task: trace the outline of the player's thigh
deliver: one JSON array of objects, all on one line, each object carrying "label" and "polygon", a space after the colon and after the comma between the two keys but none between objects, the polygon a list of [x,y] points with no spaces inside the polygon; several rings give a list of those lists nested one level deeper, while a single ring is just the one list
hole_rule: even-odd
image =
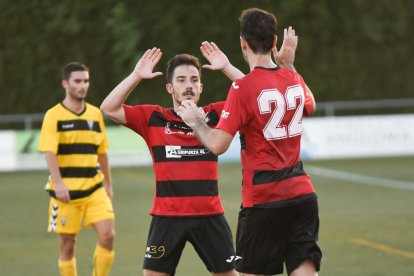
[{"label": "player's thigh", "polygon": [[291,207],[292,221],[289,230],[289,240],[286,255],[286,266],[289,273],[298,268],[304,261],[309,260],[313,262],[316,270],[318,271],[320,267],[320,263],[322,256],[322,252],[319,246],[318,238],[319,230],[319,220],[317,199],[313,200],[315,201],[308,202],[293,206]]},{"label": "player's thigh", "polygon": [[97,222],[105,220],[110,220],[115,218],[112,203],[110,199],[106,193],[104,188],[100,188],[94,192],[86,199],[87,201],[85,213],[85,226],[89,227]]},{"label": "player's thigh", "polygon": [[53,232],[65,234],[75,234],[80,232],[82,226],[82,222],[84,215],[84,207],[81,201],[72,201],[67,203],[62,202],[52,197],[50,200],[49,208],[48,231]]},{"label": "player's thigh", "polygon": [[209,271],[216,273],[221,273],[233,270],[234,266],[235,253],[231,230],[223,214],[215,216],[210,216],[198,218],[195,219],[197,223],[190,231],[190,240],[198,254],[203,261]]},{"label": "player's thigh", "polygon": [[245,208],[240,211],[236,239],[236,253],[237,257],[236,264],[236,271],[248,274],[261,274],[270,275],[283,273],[284,254],[287,244],[287,235],[288,215],[285,211],[285,208]]},{"label": "player's thigh", "polygon": [[174,273],[187,240],[187,234],[188,224],[184,223],[180,218],[165,217],[153,216],[150,227],[148,236],[144,262],[143,266],[144,270],[149,270],[159,272],[170,273],[170,274]]}]

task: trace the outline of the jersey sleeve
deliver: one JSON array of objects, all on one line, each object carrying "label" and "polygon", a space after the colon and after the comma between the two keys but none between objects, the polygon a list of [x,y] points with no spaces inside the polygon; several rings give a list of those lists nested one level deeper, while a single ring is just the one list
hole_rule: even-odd
[{"label": "jersey sleeve", "polygon": [[129,128],[139,134],[145,139],[147,138],[148,130],[148,122],[149,118],[148,118],[145,105],[138,105],[132,106],[124,104],[123,103],[124,113],[125,111],[126,122],[125,126]]},{"label": "jersey sleeve", "polygon": [[313,114],[314,106],[314,102],[313,97],[310,93],[306,88],[306,85],[303,79],[301,77],[300,79],[300,83],[304,90],[305,99],[304,110],[303,114],[306,116],[311,116],[312,112]]},{"label": "jersey sleeve", "polygon": [[102,141],[98,147],[97,153],[100,154],[106,154],[109,147],[109,141],[107,137],[106,131],[106,127],[104,122],[102,113],[100,111],[99,116],[99,122],[103,137]]},{"label": "jersey sleeve", "polygon": [[57,129],[57,122],[53,115],[50,111],[46,112],[46,113],[44,118],[42,124],[40,135],[38,148],[39,152],[48,152],[48,151],[52,152],[56,154],[58,150],[58,146],[59,140]]},{"label": "jersey sleeve", "polygon": [[234,82],[233,83],[230,89],[220,117],[220,120],[216,128],[221,129],[225,131],[234,136],[241,127],[243,123],[242,112],[241,110],[242,108],[240,99],[242,90],[238,83]]}]

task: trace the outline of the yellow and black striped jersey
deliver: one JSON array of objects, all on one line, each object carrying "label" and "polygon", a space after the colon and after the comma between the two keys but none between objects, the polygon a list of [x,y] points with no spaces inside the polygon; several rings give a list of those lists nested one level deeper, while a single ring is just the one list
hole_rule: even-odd
[{"label": "yellow and black striped jersey", "polygon": [[[68,187],[69,191],[83,191],[91,189],[97,184],[103,181],[104,175],[99,171],[98,164],[98,154],[106,154],[108,146],[108,140],[106,136],[105,126],[101,110],[90,104],[86,103],[85,109],[80,115],[68,110],[61,102],[47,111],[44,118],[40,135],[39,148],[39,152],[52,152],[56,154],[59,168],[63,181]],[[48,190],[54,191],[54,183],[50,179]]]}]

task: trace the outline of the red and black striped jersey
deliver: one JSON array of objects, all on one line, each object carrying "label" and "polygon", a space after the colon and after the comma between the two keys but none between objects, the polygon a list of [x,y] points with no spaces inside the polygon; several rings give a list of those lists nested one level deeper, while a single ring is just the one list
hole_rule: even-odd
[{"label": "red and black striped jersey", "polygon": [[[156,183],[153,203],[150,213],[154,215],[167,216],[201,216],[221,214],[224,212],[219,195],[218,182],[218,157],[201,144],[193,132],[171,108],[167,109],[157,105],[139,105],[133,106],[123,105],[127,122],[125,126],[131,129],[143,137],[151,153],[155,175]],[[202,107],[207,114],[206,121],[212,128],[218,123],[224,102],[219,102]]]},{"label": "red and black striped jersey", "polygon": [[312,97],[308,94],[304,81],[300,75],[285,68],[268,69],[258,67],[244,77],[234,82],[231,87],[217,127],[233,135],[239,130],[242,148],[243,185],[242,189],[243,207],[274,207],[295,202],[302,197],[307,198],[315,196],[313,187],[309,177],[304,171],[300,157],[300,153],[302,129],[302,117],[311,113],[313,106]]}]

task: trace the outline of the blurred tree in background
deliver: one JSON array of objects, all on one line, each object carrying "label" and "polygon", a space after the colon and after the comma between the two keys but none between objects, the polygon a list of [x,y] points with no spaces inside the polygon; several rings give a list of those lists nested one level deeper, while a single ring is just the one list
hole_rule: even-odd
[{"label": "blurred tree in background", "polygon": [[[349,0],[264,0],[260,1],[236,0],[221,1],[217,0],[202,1],[190,0],[171,1],[153,0],[87,1],[65,0],[56,1],[46,0],[1,0],[0,5],[0,76],[0,114],[43,112],[63,98],[64,94],[60,84],[60,70],[68,62],[77,61],[87,64],[91,70],[91,84],[88,101],[97,106],[117,83],[129,74],[142,53],[147,49],[156,46],[162,49],[163,57],[155,70],[165,72],[166,62],[176,54],[185,52],[199,57],[202,63],[206,62],[199,51],[200,42],[207,40],[216,42],[234,64],[245,72],[249,70],[242,58],[239,42],[239,15],[244,8],[257,7],[273,12],[277,16],[279,47],[283,37],[283,28],[293,25],[299,36],[299,43],[295,65],[312,89],[318,101],[397,98],[413,97],[414,81],[411,65],[411,52],[414,47],[414,39],[411,33],[414,28],[413,10],[414,2],[407,0],[383,0],[371,1]],[[165,76],[150,80],[144,81],[128,100],[129,104],[154,103],[171,107],[171,100],[165,89]],[[201,104],[225,99],[230,83],[222,73],[203,70],[203,82],[205,86]]]}]

